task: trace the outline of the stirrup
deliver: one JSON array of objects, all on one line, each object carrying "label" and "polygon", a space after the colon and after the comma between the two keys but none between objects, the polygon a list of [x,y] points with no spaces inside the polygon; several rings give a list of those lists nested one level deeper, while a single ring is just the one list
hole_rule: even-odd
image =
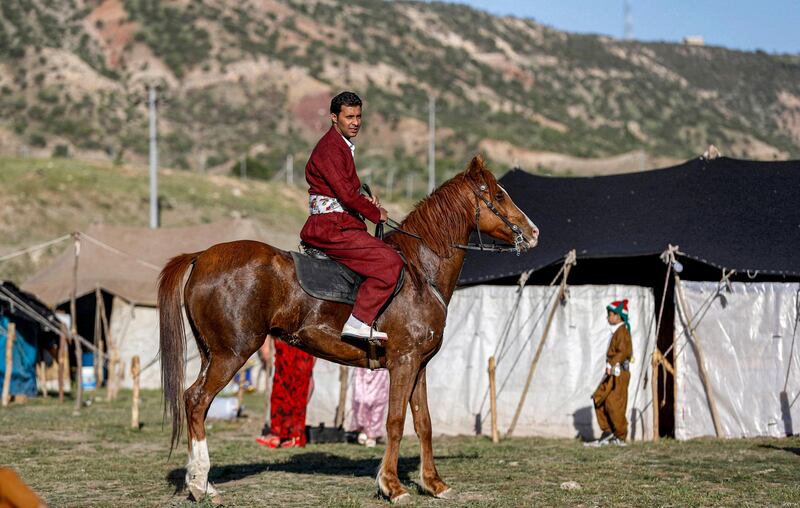
[{"label": "stirrup", "polygon": [[378,331],[374,327],[369,327],[369,331],[363,328],[359,329],[345,324],[341,334],[342,339],[346,337],[373,343],[378,346],[382,346],[388,339],[388,336],[383,332]]}]

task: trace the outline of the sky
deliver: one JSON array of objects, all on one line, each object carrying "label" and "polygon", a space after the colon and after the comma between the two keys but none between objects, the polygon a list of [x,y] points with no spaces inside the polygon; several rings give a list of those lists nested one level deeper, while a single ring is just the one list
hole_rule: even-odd
[{"label": "sky", "polygon": [[[800,0],[628,0],[631,12],[634,40],[680,42],[686,35],[703,35],[706,44],[744,50],[761,50],[771,53],[800,53]],[[624,31],[624,0],[455,0],[456,3],[467,4],[493,14],[532,18],[538,22],[567,32],[596,33],[622,38]]]}]

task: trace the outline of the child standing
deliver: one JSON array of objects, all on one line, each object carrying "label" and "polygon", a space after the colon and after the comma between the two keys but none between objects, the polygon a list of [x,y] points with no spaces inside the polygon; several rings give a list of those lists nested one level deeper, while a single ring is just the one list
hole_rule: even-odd
[{"label": "child standing", "polygon": [[628,299],[614,301],[606,307],[608,324],[613,328],[611,339],[606,356],[605,376],[592,397],[594,402],[596,416],[600,427],[603,433],[600,439],[586,444],[588,446],[601,446],[609,444],[624,446],[627,435],[627,420],[626,416],[629,380],[630,380],[630,362],[632,355],[632,344],[628,314]]}]

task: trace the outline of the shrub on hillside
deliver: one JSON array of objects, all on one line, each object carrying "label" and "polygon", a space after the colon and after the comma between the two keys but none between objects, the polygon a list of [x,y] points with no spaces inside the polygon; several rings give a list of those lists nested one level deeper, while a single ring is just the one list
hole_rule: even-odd
[{"label": "shrub on hillside", "polygon": [[55,146],[55,147],[52,153],[52,157],[57,158],[66,158],[70,157],[70,151],[68,146],[63,144],[59,144]]}]

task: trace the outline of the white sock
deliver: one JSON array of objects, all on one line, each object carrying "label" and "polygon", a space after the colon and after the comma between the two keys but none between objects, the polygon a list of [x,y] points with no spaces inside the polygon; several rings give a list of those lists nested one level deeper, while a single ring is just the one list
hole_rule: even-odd
[{"label": "white sock", "polygon": [[358,328],[368,327],[370,326],[361,321],[351,314],[348,318],[348,319],[346,324],[353,327]]}]

